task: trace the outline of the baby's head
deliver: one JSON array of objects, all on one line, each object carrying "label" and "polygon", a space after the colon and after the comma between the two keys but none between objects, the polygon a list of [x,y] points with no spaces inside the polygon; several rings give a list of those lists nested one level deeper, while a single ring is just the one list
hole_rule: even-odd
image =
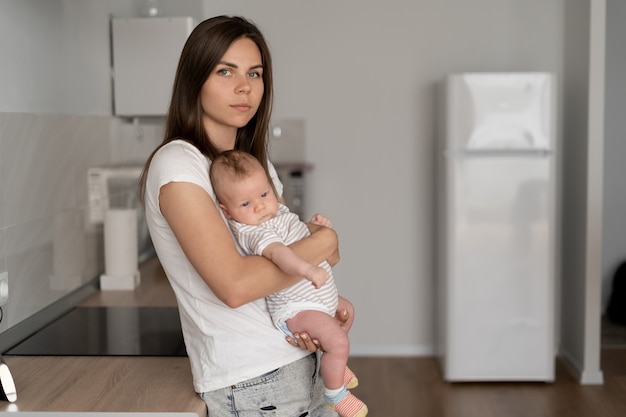
[{"label": "baby's head", "polygon": [[262,166],[256,158],[250,154],[240,150],[229,150],[220,154],[212,161],[209,173],[212,184],[220,205],[226,217],[241,223],[252,225],[257,225],[274,217],[278,210],[278,201],[273,188]]}]

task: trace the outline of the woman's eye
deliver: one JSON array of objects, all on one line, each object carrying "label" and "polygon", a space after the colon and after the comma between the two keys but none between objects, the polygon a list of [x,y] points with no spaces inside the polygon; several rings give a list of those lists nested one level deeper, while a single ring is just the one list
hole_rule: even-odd
[{"label": "woman's eye", "polygon": [[258,72],[252,72],[248,73],[248,75],[250,78],[260,78],[261,76],[262,75]]},{"label": "woman's eye", "polygon": [[230,73],[231,73],[229,69],[221,69],[217,71],[218,74],[224,76],[230,75]]}]

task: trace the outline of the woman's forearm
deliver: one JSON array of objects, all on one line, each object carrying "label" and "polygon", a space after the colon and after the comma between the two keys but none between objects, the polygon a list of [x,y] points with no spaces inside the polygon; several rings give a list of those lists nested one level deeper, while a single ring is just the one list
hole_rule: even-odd
[{"label": "woman's forearm", "polygon": [[[272,262],[264,257],[252,255],[253,256],[242,256],[238,260],[234,259],[228,265],[227,270],[221,278],[230,277],[230,279],[205,279],[217,296],[229,307],[236,308],[242,305],[286,288],[296,283],[301,277],[287,274]],[[331,229],[325,228],[289,246],[295,253],[306,261],[316,265],[329,258],[337,257],[337,234]]]},{"label": "woman's forearm", "polygon": [[[288,274],[279,269],[276,265],[266,258],[258,256],[245,256],[239,262],[235,262],[231,265],[237,265],[237,271],[232,271],[227,275],[234,277],[224,289],[220,298],[229,306],[236,307],[283,289],[296,283],[301,277]],[[312,264],[317,265],[327,259],[332,266],[339,260],[338,253],[338,238],[335,230],[324,227],[314,227],[310,236],[302,239],[289,246],[297,256]]]},{"label": "woman's forearm", "polygon": [[212,199],[201,187],[188,183],[170,183],[161,187],[159,200],[162,213],[168,222],[187,258],[200,276],[222,302],[231,307],[238,307],[246,303],[263,297],[293,284],[298,278],[286,274],[270,261],[260,256],[242,256],[237,250],[227,226],[221,217]]},{"label": "woman's forearm", "polygon": [[326,260],[331,260],[335,257],[338,262],[338,237],[335,230],[320,226],[310,226],[311,231],[311,235],[294,243],[290,246],[296,253],[299,256],[308,262],[316,265]]},{"label": "woman's forearm", "polygon": [[236,264],[236,269],[226,275],[232,277],[228,282],[220,280],[216,282],[214,281],[209,285],[220,300],[230,307],[235,308],[264,297],[268,295],[286,288],[298,282],[301,277],[297,276],[289,275],[278,268],[273,262],[262,256],[250,255],[252,256],[242,256]]}]

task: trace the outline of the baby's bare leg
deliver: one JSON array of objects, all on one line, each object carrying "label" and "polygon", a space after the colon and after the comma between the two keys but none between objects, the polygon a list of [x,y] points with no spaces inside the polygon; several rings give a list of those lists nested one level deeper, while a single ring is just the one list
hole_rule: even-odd
[{"label": "baby's bare leg", "polygon": [[321,358],[321,374],[324,382],[324,386],[329,389],[338,389],[344,385],[344,374],[348,359],[349,353],[349,339],[347,334],[333,317],[321,311],[307,310],[299,313],[294,317],[286,321],[287,325],[291,332],[295,333],[306,331],[311,337],[320,341],[321,345],[325,351]]}]

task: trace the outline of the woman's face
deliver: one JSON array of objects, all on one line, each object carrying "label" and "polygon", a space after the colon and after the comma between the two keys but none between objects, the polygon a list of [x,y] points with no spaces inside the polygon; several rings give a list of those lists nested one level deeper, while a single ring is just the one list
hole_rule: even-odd
[{"label": "woman's face", "polygon": [[205,128],[217,147],[221,150],[233,149],[237,129],[246,125],[256,113],[262,99],[264,91],[262,59],[259,49],[253,41],[247,38],[240,38],[232,43],[214,70],[205,82],[201,91],[201,102],[204,115],[203,120]]}]

